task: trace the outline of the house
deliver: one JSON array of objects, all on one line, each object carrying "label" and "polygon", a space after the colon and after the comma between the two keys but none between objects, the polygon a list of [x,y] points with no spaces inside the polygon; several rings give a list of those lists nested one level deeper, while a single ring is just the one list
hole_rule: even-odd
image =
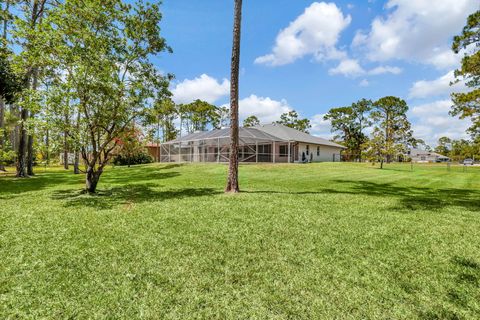
[{"label": "house", "polygon": [[450,161],[450,158],[437,153],[432,151],[428,151],[419,149],[413,149],[413,148],[408,150],[407,155],[411,160],[413,162],[421,163],[438,162],[446,162]]},{"label": "house", "polygon": [[[319,162],[326,161],[333,162],[340,161],[340,153],[345,147],[322,138],[313,136],[279,124],[269,124],[246,128],[239,127],[239,161],[249,163],[261,162],[280,163],[307,162]],[[148,146],[149,152],[162,162],[229,162],[230,128],[207,131],[197,132],[160,144],[160,151],[153,143]]]}]

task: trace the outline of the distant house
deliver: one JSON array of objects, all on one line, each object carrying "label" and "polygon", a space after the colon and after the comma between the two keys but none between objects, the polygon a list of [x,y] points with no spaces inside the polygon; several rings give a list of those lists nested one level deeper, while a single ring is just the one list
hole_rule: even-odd
[{"label": "distant house", "polygon": [[412,161],[413,162],[421,163],[438,162],[446,162],[450,161],[450,158],[432,151],[428,151],[419,149],[410,149],[407,153],[407,157],[409,157]]},{"label": "distant house", "polygon": [[[69,165],[73,165],[75,162],[75,154],[73,153],[68,153],[67,155],[68,163]],[[62,166],[65,162],[64,155],[63,151],[59,156],[60,164],[62,164]]]},{"label": "distant house", "polygon": [[[330,141],[278,124],[269,124],[246,128],[239,128],[239,161],[247,163],[263,162],[278,163],[309,162],[335,162],[340,161],[340,153],[345,147]],[[160,144],[159,148],[154,144],[147,145],[149,153],[161,162],[229,162],[230,128],[207,131],[197,132]]]}]

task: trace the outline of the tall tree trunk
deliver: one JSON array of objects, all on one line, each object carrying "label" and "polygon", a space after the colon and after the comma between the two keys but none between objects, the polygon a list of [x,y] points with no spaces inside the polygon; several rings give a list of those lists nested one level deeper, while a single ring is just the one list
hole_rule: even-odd
[{"label": "tall tree trunk", "polygon": [[[156,152],[157,162],[160,162],[161,153],[160,152],[160,116],[158,116],[157,119],[157,148]],[[181,122],[180,125],[181,127]]]},{"label": "tall tree trunk", "polygon": [[[17,177],[27,177],[26,168],[28,165],[28,171],[33,171],[33,137],[27,137],[26,123],[29,114],[28,110],[23,107],[21,109],[20,136],[17,154]],[[40,9],[39,6],[45,4],[44,0],[41,4],[38,0],[34,0],[33,3],[30,24],[33,31],[36,27],[37,23],[37,19],[42,18],[38,14]],[[38,68],[33,67],[27,79],[27,86],[30,85],[33,90],[37,90],[38,72]],[[27,149],[29,151],[30,139],[32,140],[32,152],[27,153]],[[27,44],[27,48],[28,46],[31,44]]]},{"label": "tall tree trunk", "polygon": [[46,132],[46,138],[45,142],[46,152],[46,165],[49,165],[49,159],[50,161],[49,156],[50,158],[49,149],[49,131],[47,127]]},{"label": "tall tree trunk", "polygon": [[[18,150],[19,139],[20,135],[20,124],[16,123],[13,129],[10,133],[10,137],[9,137],[12,150]],[[20,119],[20,111],[15,103],[11,103],[13,104],[10,104],[10,113],[12,117],[16,119]],[[16,161],[16,153],[15,155],[15,163]]]},{"label": "tall tree trunk", "polygon": [[21,112],[20,131],[18,147],[17,151],[16,168],[16,177],[27,177],[26,168],[26,157],[27,137],[26,122],[28,118],[28,111],[24,108],[22,108]]},{"label": "tall tree trunk", "polygon": [[236,193],[240,192],[238,178],[238,155],[239,133],[238,106],[239,88],[239,75],[240,55],[241,33],[242,4],[242,0],[235,0],[234,18],[233,37],[233,42],[231,62],[231,76],[230,109],[230,139],[231,137],[230,146],[229,170],[226,188],[225,187],[225,192],[229,192]]},{"label": "tall tree trunk", "polygon": [[[4,101],[0,96],[0,151],[6,151],[4,150],[5,144],[5,131],[4,133],[5,127],[4,119],[5,109],[5,105]],[[3,163],[2,164],[2,159],[0,159],[0,171],[5,171],[5,167]]]},{"label": "tall tree trunk", "polygon": [[80,174],[79,163],[80,158],[79,153],[79,151],[77,150],[75,150],[74,157],[74,174]]},{"label": "tall tree trunk", "polygon": [[68,157],[69,155],[68,150],[68,146],[66,133],[64,133],[64,144],[63,157],[63,161],[64,169],[67,170],[69,169],[69,161]]},{"label": "tall tree trunk", "polygon": [[[80,174],[79,164],[80,158],[80,151],[77,145],[76,147],[75,145],[74,167],[74,174]],[[79,134],[80,126],[80,112],[79,110],[77,114],[76,125],[76,134]]]},{"label": "tall tree trunk", "polygon": [[[33,128],[32,131],[28,133],[27,142],[27,175],[32,176],[34,175],[34,169],[33,171],[34,161],[34,150],[33,146],[34,142],[34,137]],[[29,116],[33,118],[33,115]]]},{"label": "tall tree trunk", "polygon": [[[34,139],[34,134],[33,129],[28,132],[27,143],[27,174],[31,176],[35,175],[34,174],[33,170],[34,158],[34,151],[33,147]],[[38,69],[36,68],[33,73],[32,88],[32,89],[36,91],[38,86]],[[30,113],[30,118],[34,118],[33,112]]]},{"label": "tall tree trunk", "polygon": [[[6,134],[7,133],[3,132],[5,129],[5,121],[4,123],[5,115],[5,103],[4,99],[0,97],[0,150],[4,151]],[[8,20],[6,16],[4,16],[3,25],[3,31],[2,38],[5,42],[7,38],[7,36]],[[5,12],[8,14],[10,5],[10,0],[6,0]],[[0,171],[5,171],[5,167],[3,163],[0,162]]]}]

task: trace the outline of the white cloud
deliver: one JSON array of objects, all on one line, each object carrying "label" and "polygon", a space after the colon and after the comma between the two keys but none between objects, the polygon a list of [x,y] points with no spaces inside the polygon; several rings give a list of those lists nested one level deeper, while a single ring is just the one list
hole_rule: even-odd
[{"label": "white cloud", "polygon": [[360,76],[365,75],[369,75],[373,76],[378,75],[389,73],[396,75],[401,73],[402,69],[398,67],[386,66],[379,66],[374,68],[370,70],[366,70],[359,64],[358,60],[352,59],[345,59],[340,62],[338,66],[329,70],[329,75],[338,75],[340,74],[345,76],[354,78]]},{"label": "white cloud", "polygon": [[201,76],[192,80],[186,79],[182,82],[178,83],[172,90],[173,96],[173,100],[177,103],[189,103],[197,99],[205,101],[209,103],[214,103],[221,98],[226,96],[229,94],[230,86],[230,81],[224,78],[221,82],[203,73]]},{"label": "white cloud", "polygon": [[255,63],[276,66],[288,64],[307,55],[312,55],[316,60],[333,59],[340,59],[345,57],[346,54],[336,49],[336,45],[338,41],[340,34],[350,23],[351,19],[350,15],[344,16],[342,12],[334,3],[315,2],[306,8],[303,14],[298,17],[277,35],[276,42],[274,47],[272,53],[259,57],[255,61]]},{"label": "white cloud", "polygon": [[333,135],[331,131],[331,124],[329,120],[324,120],[324,115],[326,114],[318,114],[313,116],[310,120],[311,128],[310,130],[311,134],[316,135],[322,137],[326,139],[332,139]]},{"label": "white cloud", "polygon": [[422,98],[440,96],[446,96],[454,92],[461,92],[466,90],[464,83],[460,82],[455,84],[452,86],[449,84],[455,80],[454,71],[451,71],[446,74],[442,76],[437,79],[431,81],[423,80],[415,82],[410,89],[409,94],[409,98]]},{"label": "white cloud", "polygon": [[[274,100],[268,97],[259,97],[253,94],[248,97],[244,98],[239,101],[239,117],[241,122],[246,118],[253,115],[257,117],[261,123],[271,123],[280,119],[280,115],[287,112],[293,110],[289,105],[287,101],[283,99],[279,101],[278,100]],[[224,105],[225,107],[229,107],[229,105]]]},{"label": "white cloud", "polygon": [[396,75],[400,74],[403,70],[402,69],[398,67],[384,66],[380,66],[368,71],[369,76],[370,75],[377,75],[389,73]]},{"label": "white cloud", "polygon": [[364,79],[360,81],[359,86],[362,87],[368,87],[370,84],[368,80],[366,79]]},{"label": "white cloud", "polygon": [[452,105],[452,100],[447,99],[419,105],[412,108],[410,112],[410,116],[412,119],[414,135],[416,138],[420,138],[424,140],[430,145],[436,145],[439,138],[445,136],[455,139],[463,138],[468,139],[469,137],[466,131],[471,124],[470,120],[463,120],[453,117],[448,114]]},{"label": "white cloud", "polygon": [[460,32],[466,21],[467,16],[478,9],[478,2],[471,0],[389,0],[386,5],[386,9],[391,11],[387,17],[378,17],[374,19],[369,32],[357,32],[353,42],[353,47],[361,47],[367,51],[367,57],[373,61],[386,61],[392,59],[399,59],[431,64],[439,68],[445,68],[455,66],[460,59],[450,52],[451,40],[452,36]]},{"label": "white cloud", "polygon": [[349,77],[356,77],[365,74],[365,70],[361,67],[357,60],[351,59],[345,59],[340,62],[338,66],[329,70],[329,74],[332,75],[336,75],[340,74]]}]

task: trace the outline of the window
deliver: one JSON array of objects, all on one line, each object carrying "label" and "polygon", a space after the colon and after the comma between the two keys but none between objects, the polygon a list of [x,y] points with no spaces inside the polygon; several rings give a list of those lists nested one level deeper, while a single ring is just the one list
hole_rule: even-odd
[{"label": "window", "polygon": [[317,146],[317,156],[320,156],[320,148],[321,147]]},{"label": "window", "polygon": [[279,156],[282,157],[287,157],[288,155],[288,146],[284,145],[280,145],[279,148]]},{"label": "window", "polygon": [[309,155],[309,145],[306,145],[306,155]]}]

